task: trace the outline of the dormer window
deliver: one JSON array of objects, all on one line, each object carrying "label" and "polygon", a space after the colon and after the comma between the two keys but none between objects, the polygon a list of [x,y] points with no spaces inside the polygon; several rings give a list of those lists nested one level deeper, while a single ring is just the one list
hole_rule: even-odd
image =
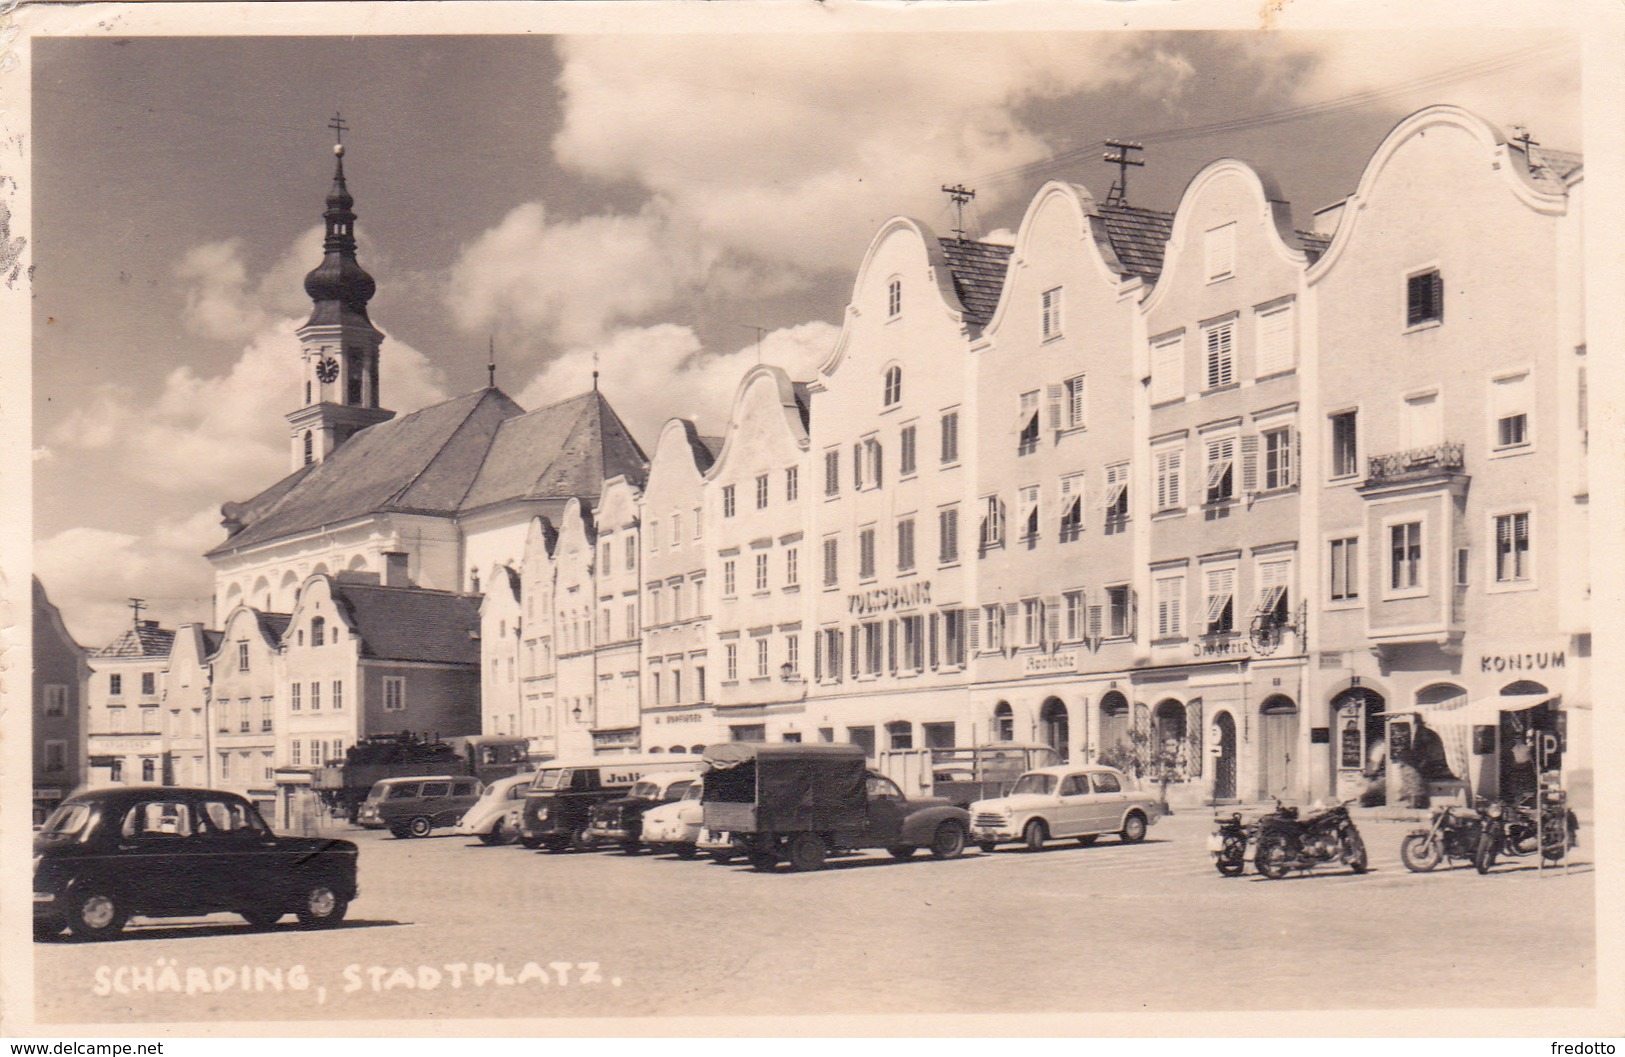
[{"label": "dormer window", "polygon": [[888,408],[898,405],[901,399],[901,367],[893,365],[886,370],[884,378],[883,405]]},{"label": "dormer window", "polygon": [[894,318],[900,315],[901,309],[901,279],[894,278],[888,282],[888,318]]},{"label": "dormer window", "polygon": [[1062,332],[1062,288],[1056,287],[1043,292],[1041,297],[1042,337],[1045,341],[1059,336]]}]

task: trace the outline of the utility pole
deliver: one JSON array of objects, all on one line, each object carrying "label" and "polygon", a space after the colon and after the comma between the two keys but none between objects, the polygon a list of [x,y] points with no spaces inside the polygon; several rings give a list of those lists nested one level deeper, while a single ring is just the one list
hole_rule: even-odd
[{"label": "utility pole", "polygon": [[965,239],[966,230],[964,226],[964,207],[977,196],[975,190],[966,188],[962,183],[951,186],[943,185],[940,190],[949,196],[956,210],[956,227],[953,232],[960,241]]},{"label": "utility pole", "polygon": [[144,598],[130,597],[128,603],[133,612],[134,616],[133,627],[139,630],[141,623],[140,614],[142,610],[146,608]]},{"label": "utility pole", "polygon": [[495,368],[494,345],[494,336],[488,336],[488,388],[495,388]]},{"label": "utility pole", "polygon": [[761,326],[750,324],[734,324],[743,329],[752,330],[756,336],[755,346],[756,354],[756,361],[759,366],[762,362],[761,344],[763,336],[768,329]]},{"label": "utility pole", "polygon": [[1144,167],[1144,161],[1132,158],[1129,152],[1144,150],[1140,143],[1107,140],[1104,145],[1110,149],[1103,156],[1104,161],[1118,166],[1119,176],[1108,193],[1107,204],[1127,205],[1127,172],[1129,167]]}]

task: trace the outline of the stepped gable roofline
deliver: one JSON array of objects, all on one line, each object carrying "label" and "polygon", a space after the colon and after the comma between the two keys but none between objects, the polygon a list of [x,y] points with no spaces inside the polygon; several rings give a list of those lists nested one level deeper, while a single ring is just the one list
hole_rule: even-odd
[{"label": "stepped gable roofline", "polygon": [[527,560],[533,553],[533,543],[540,543],[543,549],[540,558],[551,559],[557,544],[558,528],[550,518],[545,515],[537,515],[531,519],[527,531],[526,550]]},{"label": "stepped gable roofline", "polygon": [[32,575],[32,603],[34,619],[37,625],[42,618],[48,622],[62,640],[67,643],[82,658],[90,652],[79,644],[67,627],[58,606],[51,602],[41,580],[37,575]]},{"label": "stepped gable roofline", "polygon": [[455,665],[478,669],[480,658],[479,623],[480,597],[417,587],[390,587],[330,581],[332,599],[360,639],[360,655],[363,659]]},{"label": "stepped gable roofline", "polygon": [[746,406],[747,394],[758,383],[773,386],[791,440],[804,452],[811,442],[803,421],[793,382],[782,368],[767,363],[750,367],[735,390],[722,449],[713,464],[704,474],[706,481],[713,481],[722,473],[732,455]]},{"label": "stepped gable roofline", "polygon": [[[1226,177],[1239,176],[1253,191],[1256,205],[1267,223],[1272,226],[1276,237],[1271,243],[1279,259],[1284,263],[1302,268],[1308,265],[1308,255],[1301,243],[1292,220],[1290,204],[1284,199],[1275,180],[1246,161],[1234,158],[1222,158],[1206,165],[1188,183],[1176,208],[1164,260],[1164,272],[1183,254],[1201,251],[1191,227],[1192,208],[1187,208],[1213,183]],[[1157,306],[1169,284],[1160,282],[1142,300],[1142,309],[1149,311]]]},{"label": "stepped gable roofline", "polygon": [[1356,233],[1375,188],[1392,160],[1412,139],[1437,126],[1463,130],[1478,144],[1490,169],[1498,173],[1515,199],[1537,213],[1554,216],[1568,212],[1568,189],[1583,179],[1583,158],[1576,153],[1535,146],[1537,172],[1531,173],[1524,145],[1510,140],[1502,130],[1471,110],[1459,106],[1442,104],[1420,109],[1400,120],[1377,147],[1363,170],[1356,191],[1345,200],[1338,226],[1328,247],[1308,273],[1307,282],[1316,284],[1335,268],[1351,239],[1360,237]]},{"label": "stepped gable roofline", "polygon": [[458,509],[464,514],[514,500],[565,499],[579,494],[597,498],[605,480],[621,474],[640,489],[647,472],[647,456],[600,391],[592,390],[514,417],[501,426]]},{"label": "stepped gable roofline", "polygon": [[394,512],[455,515],[502,422],[522,413],[522,409],[498,389],[487,387],[360,430],[324,460],[302,469],[246,502],[226,505],[240,519],[241,527],[205,556],[213,557],[373,514]]},{"label": "stepped gable roofline", "polygon": [[[1096,200],[1084,185],[1052,179],[1033,196],[1018,227],[1010,262],[1019,266],[1028,256],[1039,211],[1061,202],[1072,210],[1079,240],[1092,246],[1095,252],[1088,254],[1099,270],[1101,281],[1115,286],[1137,280],[1152,281],[1160,271],[1164,246],[1172,226],[1172,214],[1126,206],[1105,205]],[[987,324],[987,330],[999,329],[1009,300],[1002,298]]]},{"label": "stepped gable roofline", "polygon": [[169,657],[176,631],[160,627],[157,620],[140,620],[137,626],[127,629],[107,645],[93,651],[92,656],[103,658],[116,658]]},{"label": "stepped gable roofline", "polygon": [[217,658],[227,644],[227,634],[238,619],[249,619],[265,643],[273,648],[279,648],[293,618],[293,614],[263,611],[239,602],[225,617],[222,630],[213,650],[204,656],[209,659]]},{"label": "stepped gable roofline", "polygon": [[[665,422],[657,436],[645,489],[645,496],[662,490],[668,477],[678,475],[685,481],[700,482],[714,463],[721,444],[720,439],[702,437],[694,423],[688,419],[674,417]],[[716,449],[709,446],[712,441],[716,444]]]},{"label": "stepped gable roofline", "polygon": [[844,358],[857,310],[855,306],[859,292],[867,286],[875,260],[882,246],[899,231],[911,231],[924,247],[928,275],[935,286],[941,304],[950,318],[963,324],[967,322],[967,313],[955,288],[953,275],[943,243],[925,223],[909,217],[897,216],[885,222],[871,240],[855,277],[841,332],[828,355],[818,368],[820,377],[833,375]]},{"label": "stepped gable roofline", "polygon": [[498,600],[500,596],[505,594],[508,600],[518,604],[522,597],[522,579],[518,571],[506,562],[498,561],[492,563],[487,577],[482,578],[483,591],[476,597],[482,617],[488,603]]}]

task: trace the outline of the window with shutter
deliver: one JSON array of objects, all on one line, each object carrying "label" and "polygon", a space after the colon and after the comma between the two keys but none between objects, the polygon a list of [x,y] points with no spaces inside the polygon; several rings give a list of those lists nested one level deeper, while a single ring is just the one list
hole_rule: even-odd
[{"label": "window with shutter", "polygon": [[1258,568],[1259,595],[1254,615],[1278,626],[1288,623],[1290,611],[1290,581],[1291,561],[1272,561],[1260,563]]},{"label": "window with shutter", "polygon": [[825,452],[825,494],[830,496],[839,495],[839,450],[830,450]]},{"label": "window with shutter", "polygon": [[1204,239],[1204,254],[1206,275],[1209,282],[1231,277],[1234,273],[1236,224],[1232,222],[1207,230]]},{"label": "window with shutter", "polygon": [[1041,296],[1041,323],[1042,337],[1046,340],[1061,335],[1062,311],[1062,288],[1056,287],[1043,292]]},{"label": "window with shutter", "polygon": [[940,461],[944,464],[950,464],[958,462],[959,457],[958,438],[958,413],[954,411],[944,413],[941,418],[941,442]]},{"label": "window with shutter", "polygon": [[1033,390],[1020,395],[1016,420],[1016,429],[1018,433],[1018,455],[1027,455],[1037,450],[1040,429],[1039,424],[1039,404],[1040,396],[1039,391]]},{"label": "window with shutter", "polygon": [[1076,541],[1081,534],[1083,525],[1084,489],[1083,474],[1062,477],[1060,489],[1060,513],[1059,538],[1062,543]]},{"label": "window with shutter", "polygon": [[1234,629],[1234,589],[1235,573],[1233,569],[1209,570],[1206,574],[1206,634],[1212,635],[1227,633]]},{"label": "window with shutter", "polygon": [[1125,462],[1108,466],[1105,471],[1104,514],[1108,529],[1119,526],[1127,519],[1129,503],[1129,464]]},{"label": "window with shutter", "polygon": [[1012,649],[1016,646],[1015,637],[1021,617],[1021,604],[1017,602],[1003,603],[1001,614],[1001,631],[1004,649]]},{"label": "window with shutter", "polygon": [[1040,488],[1036,485],[1022,487],[1019,494],[1020,501],[1019,512],[1020,538],[1028,543],[1038,538],[1039,530]]},{"label": "window with shutter", "polygon": [[1061,640],[1060,632],[1061,608],[1061,601],[1059,596],[1046,596],[1041,603],[1044,616],[1044,644],[1052,650]]},{"label": "window with shutter", "polygon": [[853,485],[855,490],[862,490],[864,481],[863,464],[863,447],[861,443],[854,443],[852,452],[853,470]]},{"label": "window with shutter", "polygon": [[1257,338],[1257,376],[1265,376],[1283,373],[1295,367],[1295,343],[1293,305],[1287,304],[1256,312],[1255,327]]},{"label": "window with shutter", "polygon": [[1103,638],[1104,607],[1100,604],[1093,604],[1088,607],[1087,626],[1087,637],[1092,641],[1097,641]]},{"label": "window with shutter", "polygon": [[823,542],[823,581],[826,586],[835,586],[838,582],[838,542],[836,538],[826,538]]},{"label": "window with shutter", "polygon": [[1182,508],[1181,490],[1182,450],[1178,448],[1168,448],[1156,453],[1156,504],[1159,512],[1176,510]]},{"label": "window with shutter", "polygon": [[1053,431],[1058,431],[1064,428],[1064,401],[1065,389],[1063,385],[1052,384],[1046,386],[1046,402],[1047,428]]},{"label": "window with shutter", "polygon": [[1171,638],[1183,636],[1182,607],[1184,584],[1184,576],[1159,577],[1156,582],[1157,594],[1157,638]]},{"label": "window with shutter", "polygon": [[915,567],[914,546],[914,521],[911,517],[898,521],[897,526],[897,567],[899,571],[910,571]]},{"label": "window with shutter", "polygon": [[1234,497],[1234,465],[1236,438],[1228,437],[1209,441],[1206,446],[1207,463],[1206,490],[1205,503],[1212,504],[1227,501]]},{"label": "window with shutter", "polygon": [[1085,377],[1081,375],[1068,379],[1064,384],[1064,427],[1068,429],[1083,428],[1086,424],[1086,396]]},{"label": "window with shutter", "polygon": [[1350,477],[1358,474],[1358,411],[1348,411],[1330,415],[1332,443],[1331,470],[1333,478]]},{"label": "window with shutter", "polygon": [[1431,323],[1442,322],[1442,277],[1437,269],[1408,276],[1407,281],[1407,303],[1406,326],[1413,327]]},{"label": "window with shutter", "polygon": [[1206,388],[1210,390],[1229,385],[1234,381],[1233,346],[1234,321],[1228,321],[1208,327],[1203,333],[1206,352]]},{"label": "window with shutter", "polygon": [[1530,513],[1520,512],[1495,517],[1496,539],[1495,562],[1497,584],[1525,582],[1531,579],[1530,560]]},{"label": "window with shutter", "polygon": [[1152,349],[1152,367],[1151,400],[1154,405],[1183,397],[1185,390],[1184,369],[1183,336],[1179,335],[1154,342]]},{"label": "window with shutter", "polygon": [[1295,483],[1294,468],[1293,431],[1289,428],[1267,430],[1263,435],[1264,449],[1264,489],[1271,491],[1290,487]]},{"label": "window with shutter", "polygon": [[939,563],[948,564],[958,560],[957,526],[958,518],[957,506],[939,510]]},{"label": "window with shutter", "polygon": [[913,425],[907,425],[900,432],[900,458],[899,473],[906,476],[915,473],[917,468],[917,427]]},{"label": "window with shutter", "polygon": [[980,633],[981,615],[980,611],[974,608],[959,611],[964,615],[965,625],[965,641],[968,652],[974,654],[980,652],[981,647],[980,642],[981,638]]},{"label": "window with shutter", "polygon": [[1498,452],[1528,446],[1531,442],[1530,427],[1528,373],[1492,379],[1491,403],[1495,420],[1493,426],[1493,445]]}]

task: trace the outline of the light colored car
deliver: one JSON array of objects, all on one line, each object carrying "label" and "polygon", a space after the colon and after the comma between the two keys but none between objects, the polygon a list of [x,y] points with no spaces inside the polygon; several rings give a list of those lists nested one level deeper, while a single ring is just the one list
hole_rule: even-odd
[{"label": "light colored car", "polygon": [[703,783],[695,781],[680,800],[655,806],[644,812],[642,826],[642,840],[658,853],[672,851],[681,859],[695,859],[699,853],[697,842],[703,823]]},{"label": "light colored car", "polygon": [[474,805],[467,810],[455,832],[461,835],[479,837],[482,842],[489,845],[507,844],[519,839],[519,818],[525,794],[535,774],[527,772],[493,782]]},{"label": "light colored car", "polygon": [[985,853],[993,850],[998,844],[1019,841],[1035,852],[1051,839],[1074,838],[1086,846],[1104,834],[1116,834],[1125,842],[1143,841],[1148,827],[1166,812],[1154,794],[1131,788],[1135,784],[1121,772],[1109,767],[1090,765],[1061,765],[1030,770],[1019,778],[1008,796],[971,803],[971,837]]}]

